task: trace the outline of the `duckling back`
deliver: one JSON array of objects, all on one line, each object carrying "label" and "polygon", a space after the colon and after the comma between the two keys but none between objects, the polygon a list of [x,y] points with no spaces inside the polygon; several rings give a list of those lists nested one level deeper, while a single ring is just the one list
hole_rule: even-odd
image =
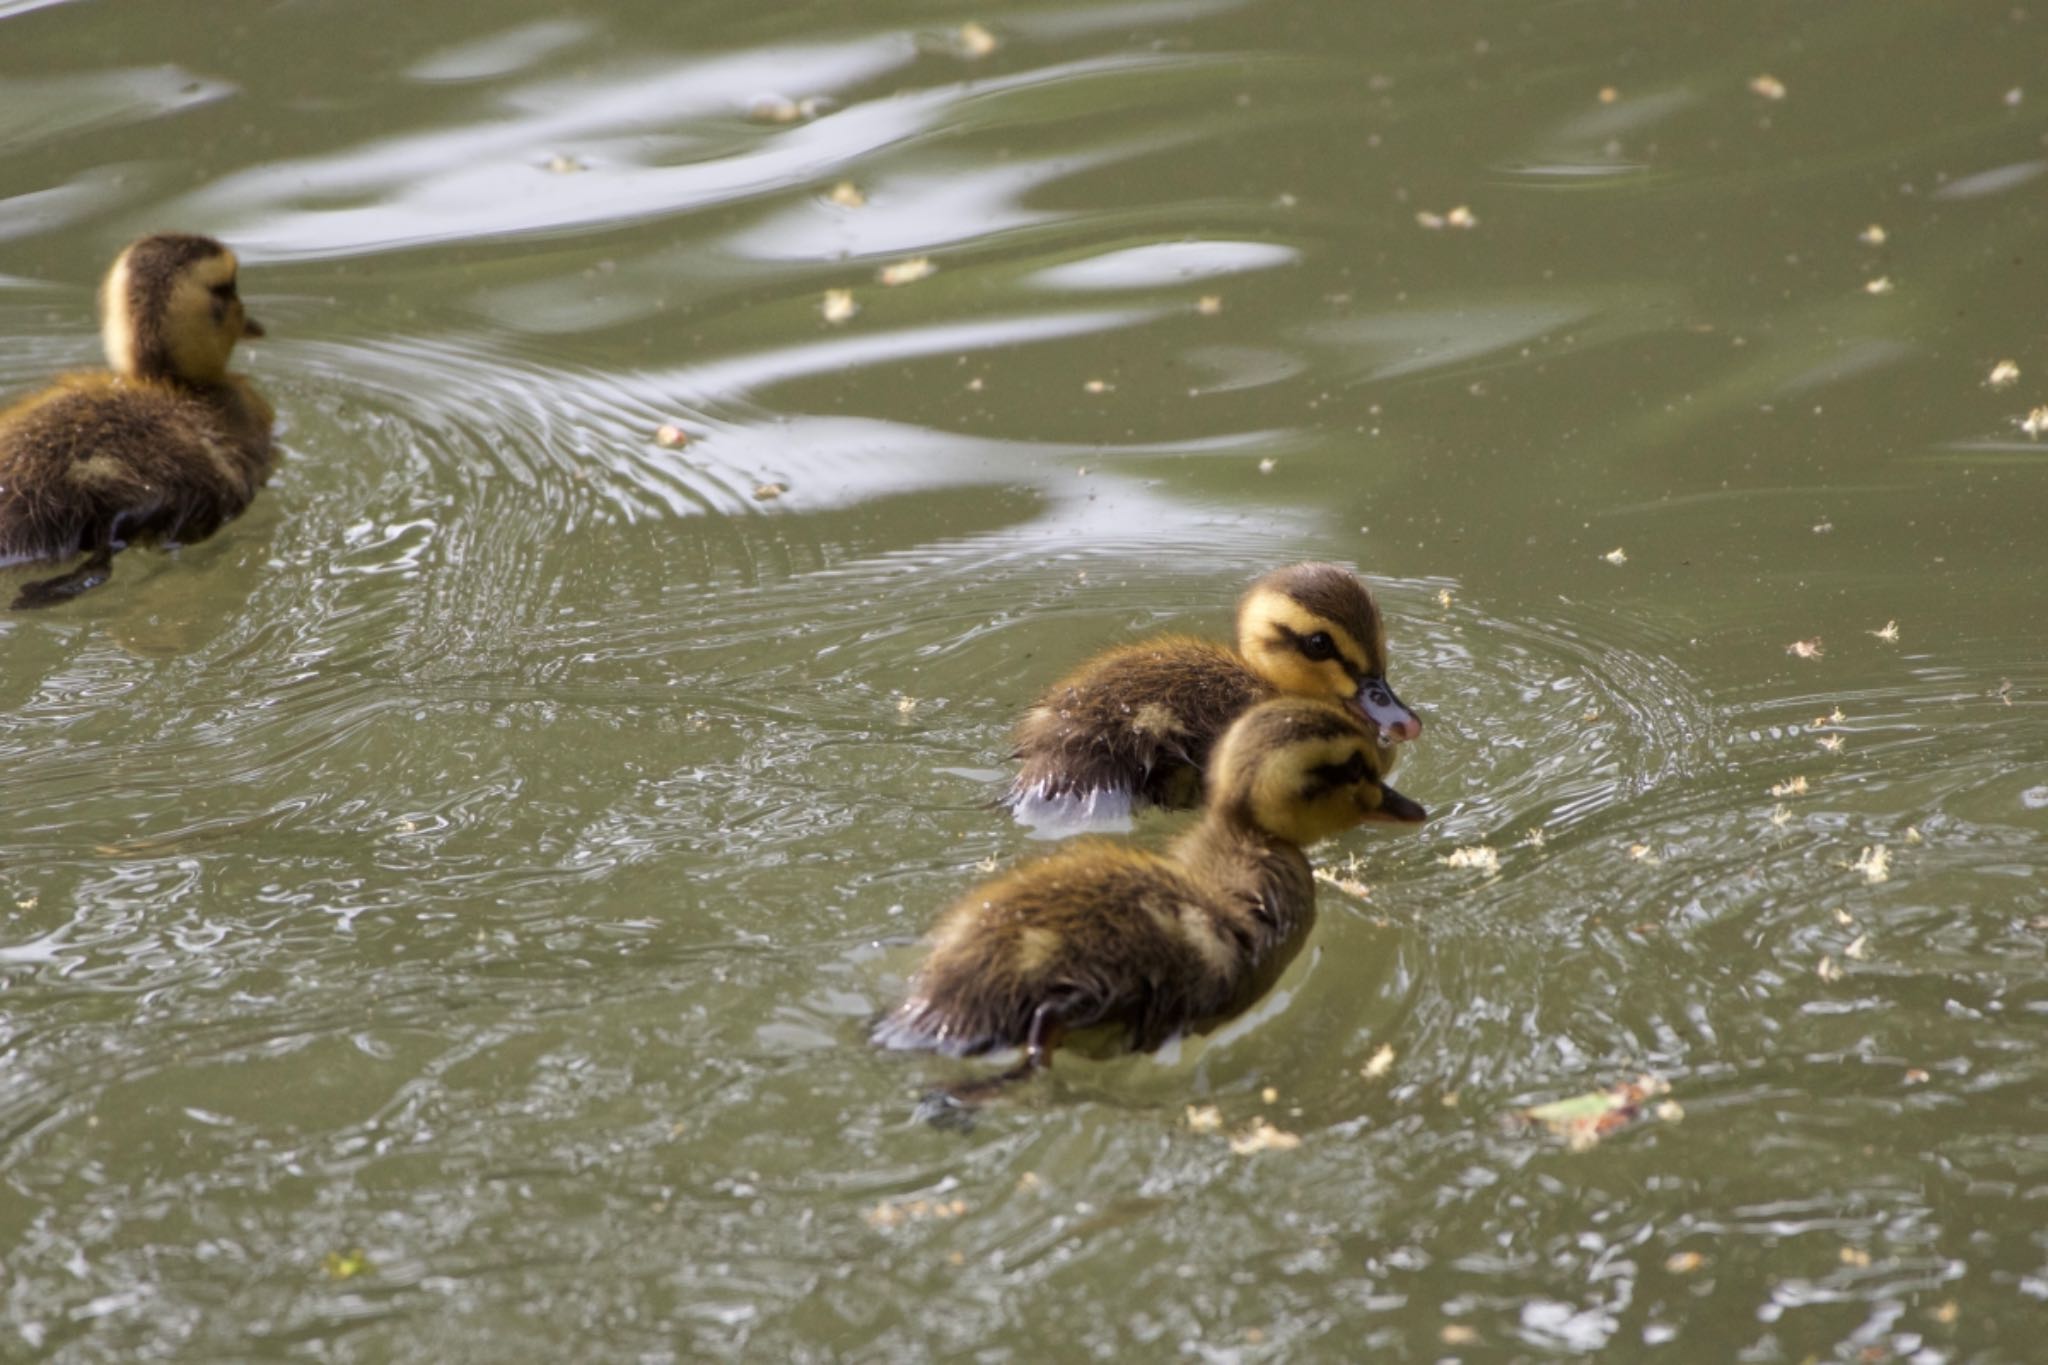
[{"label": "duckling back", "polygon": [[144,537],[198,540],[244,510],[272,471],[271,408],[247,383],[233,377],[210,390],[196,391],[163,381],[121,379],[109,373],[66,376],[50,388],[0,413],[0,560],[44,559]]}]

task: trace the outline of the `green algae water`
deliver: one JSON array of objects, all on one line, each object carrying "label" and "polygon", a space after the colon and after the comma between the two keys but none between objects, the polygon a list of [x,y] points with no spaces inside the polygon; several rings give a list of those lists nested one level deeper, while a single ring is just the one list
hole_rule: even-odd
[{"label": "green algae water", "polygon": [[[0,393],[96,360],[92,286],[123,242],[168,227],[222,236],[269,334],[237,357],[280,410],[281,471],[248,514],[202,544],[121,554],[111,586],[0,626],[0,1353],[22,1360],[1339,1360],[2032,1361],[2048,1316],[2048,410],[2048,15],[2024,5],[1384,6],[1225,1],[938,6],[218,4],[207,8],[0,0]],[[1317,927],[1272,993],[1240,1019],[1146,1057],[1071,1058],[963,1134],[911,1121],[920,1093],[973,1067],[866,1047],[937,909],[971,881],[1044,849],[997,812],[1012,718],[1087,652],[1161,628],[1223,635],[1241,586],[1277,563],[1348,561],[1379,586],[1396,688],[1426,719],[1396,779],[1435,819],[1327,843]],[[1649,1075],[1670,1091],[1588,1148],[1517,1116]]]}]

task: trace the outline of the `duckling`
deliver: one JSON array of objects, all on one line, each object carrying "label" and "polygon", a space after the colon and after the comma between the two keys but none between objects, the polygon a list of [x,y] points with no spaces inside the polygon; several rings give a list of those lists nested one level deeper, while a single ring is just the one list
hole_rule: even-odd
[{"label": "duckling", "polygon": [[970,1055],[1017,1045],[1026,1053],[1017,1069],[948,1091],[955,1103],[971,1104],[1049,1064],[1051,1050],[1065,1031],[1120,1024],[1133,1048],[1149,1051],[1183,1028],[1243,1006],[1278,973],[1260,970],[1293,954],[1313,920],[1315,883],[1302,847],[1367,821],[1423,822],[1425,809],[1384,783],[1385,749],[1348,708],[1320,699],[1281,697],[1255,704],[1230,726],[1212,756],[1203,818],[1160,856],[1102,838],[1083,840],[967,892],[941,914],[907,998],[873,1027],[872,1040],[881,1047]]},{"label": "duckling", "polygon": [[1023,765],[1004,800],[1021,823],[1036,825],[1122,819],[1147,804],[1184,808],[1200,802],[1200,775],[1215,740],[1234,718],[1258,701],[1285,693],[1343,701],[1377,730],[1387,750],[1378,770],[1391,771],[1394,742],[1418,737],[1422,723],[1387,686],[1384,626],[1369,588],[1350,570],[1334,563],[1301,563],[1273,571],[1256,580],[1239,601],[1236,649],[1185,635],[1168,635],[1109,650],[1085,662],[1051,687],[1016,726],[1014,755]]},{"label": "duckling", "polygon": [[16,608],[45,606],[75,596],[110,577],[112,553],[131,539],[199,540],[244,510],[271,472],[273,410],[245,378],[226,369],[237,340],[265,335],[237,295],[237,256],[212,237],[158,233],[130,244],[117,256],[101,287],[102,342],[110,370],[72,373],[0,412],[0,563],[90,555],[84,564],[61,576],[27,584],[11,604]]}]

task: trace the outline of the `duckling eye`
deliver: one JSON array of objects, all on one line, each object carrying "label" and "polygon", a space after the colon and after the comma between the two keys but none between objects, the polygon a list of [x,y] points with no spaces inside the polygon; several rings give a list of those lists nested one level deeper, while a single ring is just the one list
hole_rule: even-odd
[{"label": "duckling eye", "polygon": [[1318,631],[1300,639],[1300,649],[1305,656],[1314,661],[1322,661],[1335,658],[1337,654],[1336,645],[1330,634],[1324,631]]},{"label": "duckling eye", "polygon": [[233,279],[222,283],[211,286],[210,291],[212,295],[223,301],[231,301],[236,297],[237,285]]}]

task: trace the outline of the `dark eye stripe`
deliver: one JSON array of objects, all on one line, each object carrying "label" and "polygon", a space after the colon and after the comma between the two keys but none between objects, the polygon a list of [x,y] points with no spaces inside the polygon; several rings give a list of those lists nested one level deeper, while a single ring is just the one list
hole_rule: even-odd
[{"label": "dark eye stripe", "polygon": [[[1313,632],[1329,634],[1335,651],[1334,658],[1354,681],[1361,681],[1373,672],[1370,668],[1356,663],[1338,642],[1334,631]],[[1314,660],[1318,657],[1309,651],[1305,644],[1307,637],[1280,623],[1274,623],[1280,637],[1305,656]]]}]

